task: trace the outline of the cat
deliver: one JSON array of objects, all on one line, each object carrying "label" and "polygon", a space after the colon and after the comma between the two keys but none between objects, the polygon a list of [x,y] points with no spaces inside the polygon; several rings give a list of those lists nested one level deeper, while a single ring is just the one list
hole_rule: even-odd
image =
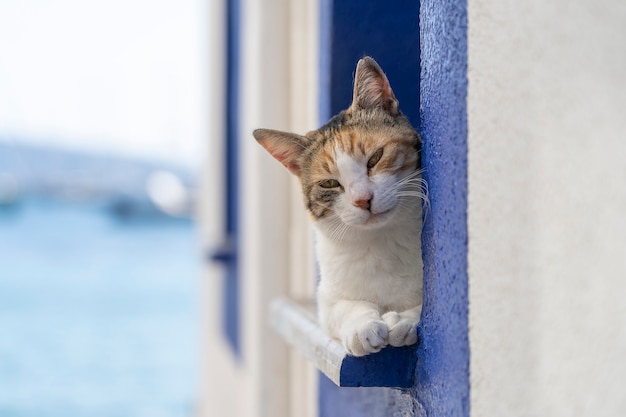
[{"label": "cat", "polygon": [[321,274],[317,292],[318,313],[320,324],[327,334],[341,343],[350,355],[361,356],[380,351],[386,345],[399,346],[417,344],[417,330],[422,308],[423,266],[421,252],[422,202],[427,202],[426,182],[421,178],[421,138],[398,108],[398,102],[383,71],[371,57],[364,57],[357,63],[352,104],[323,126],[303,136],[269,129],[258,129],[253,132],[255,139],[293,174],[299,178],[305,204],[316,230],[316,252]]}]

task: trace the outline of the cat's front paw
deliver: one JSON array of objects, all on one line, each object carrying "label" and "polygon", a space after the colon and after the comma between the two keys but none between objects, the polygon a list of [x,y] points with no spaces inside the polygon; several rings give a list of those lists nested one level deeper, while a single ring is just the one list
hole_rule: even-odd
[{"label": "cat's front paw", "polygon": [[380,320],[361,320],[345,328],[341,340],[343,345],[350,355],[355,356],[363,356],[380,351],[386,344],[386,340],[388,336],[388,327],[386,323]]},{"label": "cat's front paw", "polygon": [[418,322],[408,318],[403,318],[398,312],[391,311],[384,314],[382,317],[388,328],[388,342],[390,345],[395,347],[412,345],[416,343],[418,339],[417,334],[417,328]]}]

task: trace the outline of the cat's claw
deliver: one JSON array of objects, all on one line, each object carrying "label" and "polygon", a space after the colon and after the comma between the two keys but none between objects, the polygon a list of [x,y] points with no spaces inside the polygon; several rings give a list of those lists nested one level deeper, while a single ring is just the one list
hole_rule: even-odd
[{"label": "cat's claw", "polygon": [[401,317],[399,313],[392,311],[384,314],[382,317],[388,328],[388,340],[389,345],[397,347],[402,346],[414,345],[418,341],[417,332],[417,327],[418,323],[413,320]]},{"label": "cat's claw", "polygon": [[385,322],[378,320],[373,320],[359,323],[347,331],[342,339],[342,343],[350,355],[355,356],[364,356],[368,354],[378,352],[385,346],[388,335],[388,327]]}]

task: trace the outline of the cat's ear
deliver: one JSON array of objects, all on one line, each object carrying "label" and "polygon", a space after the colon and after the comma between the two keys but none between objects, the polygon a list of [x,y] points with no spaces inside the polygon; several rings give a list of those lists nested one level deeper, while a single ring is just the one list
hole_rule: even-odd
[{"label": "cat's ear", "polygon": [[357,65],[354,84],[353,101],[349,110],[382,108],[392,115],[398,115],[398,102],[394,95],[389,82],[386,76],[374,59],[366,56],[360,60]]},{"label": "cat's ear", "polygon": [[308,140],[306,137],[291,133],[267,129],[258,129],[253,132],[255,138],[271,155],[285,166],[294,175],[299,176],[301,171],[301,167],[299,163],[299,159],[302,153],[307,148]]}]

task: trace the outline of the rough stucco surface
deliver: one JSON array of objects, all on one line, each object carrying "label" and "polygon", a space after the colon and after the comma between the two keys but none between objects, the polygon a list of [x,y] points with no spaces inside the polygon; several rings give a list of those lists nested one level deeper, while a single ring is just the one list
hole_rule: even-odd
[{"label": "rough stucco surface", "polygon": [[467,315],[467,237],[466,211],[467,191],[467,118],[466,114],[467,68],[467,47],[466,38],[467,26],[466,3],[452,0],[426,0],[421,2],[420,23],[421,51],[421,109],[424,169],[429,186],[431,206],[425,217],[423,237],[423,252],[425,268],[424,289],[424,307],[419,331],[418,366],[416,377],[415,396],[421,407],[416,410],[417,415],[440,416],[467,416],[469,412],[469,353]]},{"label": "rough stucco surface", "polygon": [[626,45],[626,7],[623,1],[603,0],[536,2],[503,2],[499,0],[469,0],[469,80],[468,103],[469,131],[469,246],[471,381],[472,416],[626,416],[626,301]]}]

